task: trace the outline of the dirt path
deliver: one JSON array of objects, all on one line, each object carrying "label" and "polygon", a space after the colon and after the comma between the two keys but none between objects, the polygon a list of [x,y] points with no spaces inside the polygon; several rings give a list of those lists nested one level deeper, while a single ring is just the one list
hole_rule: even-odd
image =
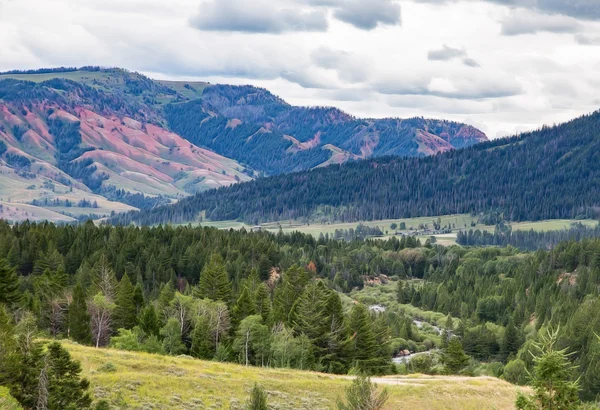
[{"label": "dirt path", "polygon": [[[473,377],[465,376],[429,376],[419,375],[418,377],[402,376],[380,377],[375,377],[371,378],[371,381],[377,384],[388,385],[422,386],[432,382],[438,382],[442,381],[447,382],[461,382],[465,381],[488,380],[492,381],[497,379],[486,376]],[[346,379],[353,379],[353,376],[345,376]]]}]

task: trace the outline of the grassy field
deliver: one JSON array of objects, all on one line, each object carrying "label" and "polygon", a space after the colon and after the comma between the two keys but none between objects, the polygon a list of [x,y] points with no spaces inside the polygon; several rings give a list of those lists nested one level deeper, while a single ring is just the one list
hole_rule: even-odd
[{"label": "grassy field", "polygon": [[[96,399],[107,399],[115,408],[128,409],[241,409],[253,384],[258,381],[268,392],[272,409],[334,409],[337,398],[342,396],[345,388],[350,382],[349,378],[318,373],[279,369],[256,368],[224,363],[201,361],[185,357],[173,357],[86,347],[64,341],[65,346],[77,360],[81,361],[84,375],[89,378]],[[503,381],[487,377],[471,378],[449,377],[434,377],[416,375],[375,379],[382,387],[385,383],[391,397],[385,409],[435,410],[440,409],[512,409],[518,388]]]},{"label": "grassy field", "polygon": [[[333,235],[337,229],[345,229],[356,228],[359,222],[326,224],[315,223],[307,224],[296,221],[283,221],[260,224],[261,229],[276,232],[281,228],[286,233],[297,231],[318,237],[321,233]],[[594,220],[575,220],[560,219],[543,221],[511,223],[513,230],[530,230],[541,231],[558,230],[568,228],[572,223],[580,222],[589,226],[595,226],[598,222]],[[431,229],[434,219],[436,222],[438,217],[420,217],[416,218],[395,219],[360,222],[367,226],[380,228],[382,232],[387,233],[381,239],[389,239],[392,235],[391,223],[395,223],[399,226],[402,221],[406,224],[407,229],[413,228],[417,230],[420,224],[428,225]],[[494,227],[477,224],[471,228],[471,223],[477,221],[477,217],[473,217],[468,214],[450,215],[440,216],[442,226],[450,224],[454,229],[476,229],[493,231]],[[215,227],[221,229],[251,229],[252,227],[242,222],[236,221],[204,221],[201,225]],[[449,246],[456,243],[456,231],[452,233],[435,235],[438,244]],[[418,236],[422,243],[430,236]]]},{"label": "grassy field", "polygon": [[5,410],[22,410],[22,408],[19,404],[10,394],[7,388],[0,386],[0,409]]}]

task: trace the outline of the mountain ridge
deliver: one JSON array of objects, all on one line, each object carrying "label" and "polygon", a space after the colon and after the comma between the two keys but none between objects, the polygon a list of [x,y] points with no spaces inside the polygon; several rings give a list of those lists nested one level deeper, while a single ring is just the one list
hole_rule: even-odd
[{"label": "mountain ridge", "polygon": [[395,157],[377,158],[287,175],[261,179],[232,187],[208,192],[185,199],[171,207],[155,209],[143,214],[126,214],[113,219],[113,223],[129,223],[150,224],[198,221],[200,216],[209,220],[240,220],[252,224],[269,221],[296,219],[311,221],[355,221],[467,213],[494,212],[502,213],[506,219],[518,221],[563,218],[584,218],[597,215],[600,202],[600,110],[569,122],[508,138],[495,140],[429,157],[403,159]]},{"label": "mountain ridge", "polygon": [[[6,172],[0,175],[0,201],[13,205],[20,202],[29,206],[2,216],[22,215],[36,219],[51,210],[54,220],[69,221],[87,216],[95,218],[135,209],[147,209],[174,201],[195,193],[248,180],[258,175],[276,175],[383,155],[410,156],[432,155],[487,140],[483,133],[471,126],[449,121],[418,118],[404,119],[358,119],[334,107],[295,107],[265,89],[249,86],[216,85],[200,82],[153,80],[141,74],[117,68],[83,67],[0,73],[0,139],[6,147],[0,160]],[[98,203],[98,208],[82,209],[73,203]],[[48,209],[31,216],[31,208],[40,205]]]}]

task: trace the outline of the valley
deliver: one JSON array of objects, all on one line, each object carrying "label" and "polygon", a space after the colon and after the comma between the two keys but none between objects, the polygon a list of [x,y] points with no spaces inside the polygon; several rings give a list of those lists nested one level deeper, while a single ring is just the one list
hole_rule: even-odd
[{"label": "valley", "polygon": [[[281,231],[285,233],[299,232],[312,235],[317,238],[321,235],[326,235],[334,236],[337,230],[345,231],[355,230],[361,225],[366,227],[379,229],[382,234],[372,235],[366,235],[367,238],[387,240],[394,236],[399,237],[406,235],[414,236],[423,243],[434,236],[437,244],[446,246],[455,245],[458,230],[466,231],[470,229],[493,230],[494,226],[486,225],[478,222],[479,217],[472,216],[468,214],[460,214],[458,215],[446,215],[431,217],[424,217],[339,223],[319,223],[315,221],[309,224],[301,221],[292,221],[270,222],[257,225],[248,225],[242,222],[234,221],[207,221],[197,222],[197,225],[222,229],[230,229],[263,230],[274,233]],[[509,223],[513,231],[527,231],[532,230],[536,232],[557,231],[567,229],[573,224],[583,224],[590,227],[596,226],[598,221],[591,219],[555,219],[531,222],[517,222]],[[434,223],[439,223],[441,228],[450,226],[451,233],[441,233],[434,228]],[[403,225],[406,229],[400,229]],[[395,230],[391,227],[395,225]]]}]

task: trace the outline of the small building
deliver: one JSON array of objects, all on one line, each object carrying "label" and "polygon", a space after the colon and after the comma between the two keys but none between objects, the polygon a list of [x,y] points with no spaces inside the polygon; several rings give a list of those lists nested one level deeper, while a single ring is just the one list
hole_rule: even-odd
[{"label": "small building", "polygon": [[376,304],[378,305],[373,305],[369,306],[369,310],[374,312],[377,313],[382,313],[386,311],[386,309],[384,306],[380,305]]}]

